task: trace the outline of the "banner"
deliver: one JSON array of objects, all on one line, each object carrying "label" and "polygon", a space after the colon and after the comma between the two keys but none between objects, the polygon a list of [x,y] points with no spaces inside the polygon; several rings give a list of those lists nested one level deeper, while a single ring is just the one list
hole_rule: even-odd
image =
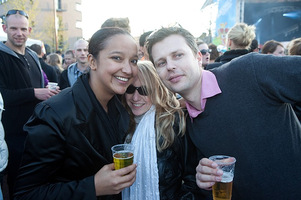
[{"label": "banner", "polygon": [[230,28],[234,26],[236,22],[236,0],[219,0],[218,3],[218,9],[216,21],[216,31],[215,35],[213,39],[213,43],[216,45],[221,45],[225,46],[226,44],[226,36]]}]

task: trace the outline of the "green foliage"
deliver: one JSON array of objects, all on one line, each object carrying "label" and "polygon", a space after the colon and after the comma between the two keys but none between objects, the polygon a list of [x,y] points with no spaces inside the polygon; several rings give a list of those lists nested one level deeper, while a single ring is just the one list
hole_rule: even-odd
[{"label": "green foliage", "polygon": [[37,16],[38,12],[37,7],[38,9],[39,0],[8,0],[7,2],[3,4],[3,9],[7,11],[12,9],[16,9],[25,11],[29,16],[30,27],[32,27],[34,28],[36,16]]}]

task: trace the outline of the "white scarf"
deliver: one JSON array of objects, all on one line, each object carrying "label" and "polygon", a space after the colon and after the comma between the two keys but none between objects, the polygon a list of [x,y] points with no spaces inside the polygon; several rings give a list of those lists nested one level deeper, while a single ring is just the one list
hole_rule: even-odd
[{"label": "white scarf", "polygon": [[156,138],[154,125],[155,121],[155,106],[152,106],[144,115],[138,125],[132,138],[131,144],[135,145],[134,146],[134,162],[137,166],[136,180],[132,186],[128,188],[125,188],[122,192],[122,200],[160,200],[159,189],[159,179],[157,162],[156,145]]}]

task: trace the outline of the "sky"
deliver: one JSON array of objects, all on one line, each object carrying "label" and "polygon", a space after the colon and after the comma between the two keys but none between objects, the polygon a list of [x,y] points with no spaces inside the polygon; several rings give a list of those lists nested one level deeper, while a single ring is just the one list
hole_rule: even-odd
[{"label": "sky", "polygon": [[130,21],[131,32],[134,37],[138,37],[143,33],[148,31],[157,29],[163,26],[167,26],[171,24],[178,23],[184,28],[188,30],[196,37],[198,37],[209,28],[209,18],[210,13],[201,11],[201,8],[205,1],[205,0],[147,0],[82,0],[81,8],[82,10],[82,21],[83,37],[88,40],[101,26],[106,19],[113,17],[128,17]]}]

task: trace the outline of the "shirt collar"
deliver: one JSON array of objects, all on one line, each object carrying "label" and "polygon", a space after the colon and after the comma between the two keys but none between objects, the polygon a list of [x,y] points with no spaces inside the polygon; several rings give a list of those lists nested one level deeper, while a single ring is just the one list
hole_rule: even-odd
[{"label": "shirt collar", "polygon": [[193,107],[193,106],[186,102],[186,107],[191,118],[191,119],[196,117],[204,111],[207,99],[221,93],[217,80],[215,76],[212,72],[205,70],[203,70],[202,73],[201,95],[200,98],[201,110],[199,110]]},{"label": "shirt collar", "polygon": [[81,75],[81,71],[78,69],[77,64],[77,63],[74,65],[73,72],[76,76],[77,75],[80,73]]}]

